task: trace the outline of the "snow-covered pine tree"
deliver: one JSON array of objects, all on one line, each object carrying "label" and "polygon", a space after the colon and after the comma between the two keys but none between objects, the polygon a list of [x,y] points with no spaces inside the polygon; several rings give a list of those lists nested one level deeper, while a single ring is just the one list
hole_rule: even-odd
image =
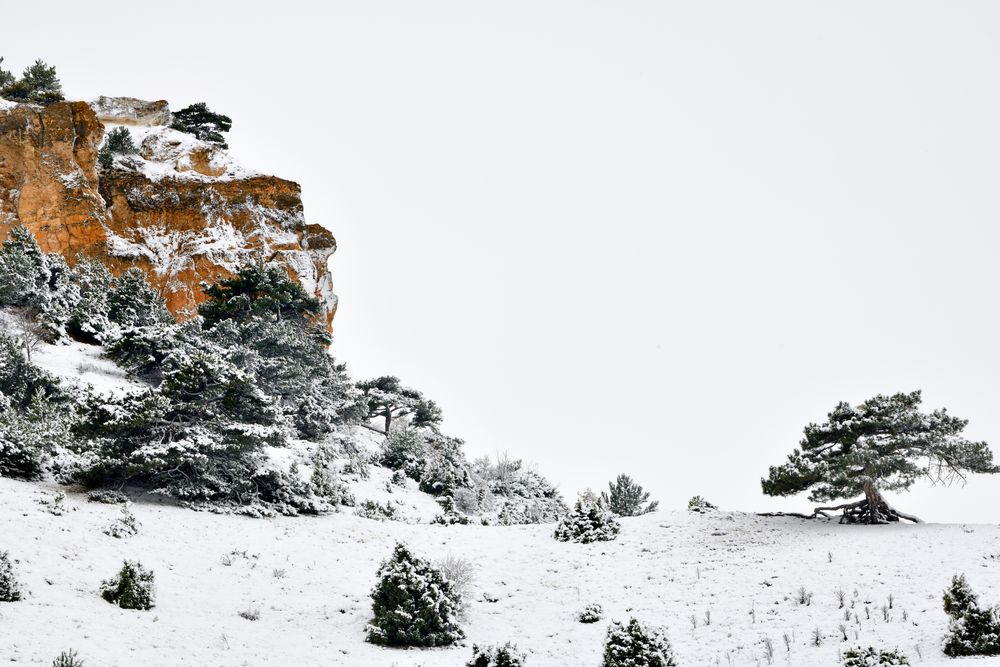
[{"label": "snow-covered pine tree", "polygon": [[920,413],[921,391],[908,394],[879,395],[855,407],[841,401],[829,414],[826,423],[807,425],[800,445],[781,466],[771,466],[768,478],[761,480],[764,493],[774,496],[787,496],[810,490],[811,501],[822,502],[864,494],[864,499],[832,507],[817,508],[813,514],[842,510],[841,523],[860,523],[877,524],[904,519],[919,522],[916,517],[903,513],[890,506],[882,495],[880,490],[906,490],[920,477],[948,485],[956,480],[964,481],[968,473],[997,473],[1000,469],[993,462],[992,453],[985,442],[972,442],[961,436],[968,421],[949,415],[944,409]]},{"label": "snow-covered pine tree", "polygon": [[615,514],[622,517],[631,517],[654,512],[658,506],[658,501],[650,501],[650,493],[626,474],[620,474],[614,482],[609,482],[609,491],[601,494],[602,503]]},{"label": "snow-covered pine tree", "polygon": [[553,536],[560,541],[571,541],[581,543],[588,543],[614,540],[620,532],[620,525],[612,513],[598,503],[578,499],[572,511],[560,520]]},{"label": "snow-covered pine tree", "polygon": [[20,585],[15,575],[9,552],[5,551],[0,552],[0,602],[13,602],[20,601],[23,596]]},{"label": "snow-covered pine tree", "polygon": [[50,66],[40,59],[24,70],[20,79],[16,80],[8,73],[0,73],[0,97],[10,100],[28,102],[45,105],[64,100],[60,83],[54,66]]},{"label": "snow-covered pine tree", "polygon": [[439,424],[443,417],[440,408],[431,400],[426,398],[417,390],[403,386],[399,378],[392,376],[384,376],[357,383],[367,407],[369,417],[375,417],[384,419],[384,433],[390,434],[393,419],[409,415],[412,426],[426,426]]},{"label": "snow-covered pine tree", "polygon": [[141,269],[134,267],[127,270],[116,279],[108,296],[108,319],[121,327],[141,327],[161,325],[173,322],[173,317],[167,309],[164,298],[148,284],[145,273]]},{"label": "snow-covered pine tree", "polygon": [[880,650],[873,647],[849,649],[842,653],[842,667],[886,667],[906,665],[911,664],[906,656],[895,650]]},{"label": "snow-covered pine tree", "polygon": [[977,595],[972,591],[964,575],[956,575],[943,595],[944,611],[949,617],[949,633],[945,638],[944,653],[949,656],[1000,655],[1000,613],[995,607],[985,608],[980,607]]},{"label": "snow-covered pine tree", "polygon": [[609,626],[605,642],[602,667],[671,667],[676,665],[671,647],[663,629],[644,625],[632,617],[626,625],[616,621]]},{"label": "snow-covered pine tree", "polygon": [[449,580],[427,561],[413,555],[407,547],[401,543],[396,545],[392,556],[382,564],[378,572],[378,582],[371,594],[374,616],[367,629],[367,638],[369,642],[381,645],[427,647],[451,645],[465,637],[457,622],[460,601]]},{"label": "snow-covered pine tree", "polygon": [[151,609],[155,603],[155,585],[153,572],[143,567],[141,563],[125,560],[121,569],[115,576],[108,580],[103,581],[101,585],[101,596],[107,601],[124,609],[147,610]]},{"label": "snow-covered pine tree", "polygon": [[201,140],[218,144],[224,149],[229,148],[222,133],[227,132],[231,129],[232,122],[230,117],[211,111],[203,101],[192,105],[173,113],[173,121],[170,127],[176,130],[194,135]]},{"label": "snow-covered pine tree", "polygon": [[114,278],[102,261],[78,255],[75,266],[71,269],[70,280],[76,287],[79,298],[70,310],[66,331],[75,338],[90,343],[111,343],[117,336],[117,327],[109,320],[109,296],[114,285]]}]

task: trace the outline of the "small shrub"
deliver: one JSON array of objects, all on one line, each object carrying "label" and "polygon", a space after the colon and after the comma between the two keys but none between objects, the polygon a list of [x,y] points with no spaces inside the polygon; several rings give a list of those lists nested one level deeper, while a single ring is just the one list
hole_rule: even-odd
[{"label": "small shrub", "polygon": [[453,525],[458,524],[463,525],[467,525],[472,522],[469,517],[459,513],[456,508],[454,500],[449,494],[435,499],[442,509],[442,514],[435,516],[431,523],[442,525]]},{"label": "small shrub", "polygon": [[387,501],[384,505],[372,500],[366,500],[361,502],[355,511],[355,515],[365,518],[381,521],[394,520],[398,520],[398,513],[395,506]]},{"label": "small shrub", "polygon": [[103,531],[108,535],[119,539],[133,536],[139,533],[139,522],[126,505],[121,506],[121,514]]},{"label": "small shrub", "polygon": [[663,629],[645,626],[632,617],[627,624],[614,621],[608,629],[604,649],[602,667],[670,667],[676,665],[671,647]]},{"label": "small shrub", "polygon": [[526,662],[526,656],[513,644],[508,642],[502,645],[481,647],[477,645],[473,645],[473,657],[466,665],[466,667],[523,667]]},{"label": "small shrub", "polygon": [[944,653],[949,656],[1000,655],[1000,619],[995,608],[980,608],[977,595],[971,590],[963,574],[953,577],[951,584],[944,594],[943,600],[945,613],[950,617],[949,630],[944,647]]},{"label": "small shrub", "polygon": [[77,653],[70,649],[69,651],[63,652],[52,662],[52,667],[84,667],[84,662],[80,660]]},{"label": "small shrub", "polygon": [[23,595],[19,584],[14,574],[13,565],[8,552],[0,552],[0,602],[14,602],[22,600]]},{"label": "small shrub", "polygon": [[430,647],[451,645],[465,637],[456,621],[460,602],[451,583],[442,572],[426,561],[413,555],[407,547],[401,543],[396,545],[392,556],[382,564],[378,572],[378,582],[371,594],[374,617],[367,628],[367,641],[378,645]]},{"label": "small shrub", "polygon": [[132,562],[126,560],[118,574],[111,579],[103,581],[101,587],[101,596],[107,601],[124,609],[131,609],[148,610],[154,606],[155,591],[154,576],[152,572],[146,569],[138,562]]},{"label": "small shrub", "polygon": [[573,510],[560,521],[553,536],[560,541],[570,541],[582,543],[588,543],[614,540],[620,532],[620,525],[610,512],[596,503],[587,503],[578,499]]},{"label": "small shrub", "polygon": [[868,667],[910,665],[908,658],[897,651],[879,650],[869,647],[865,649],[857,648],[845,651],[842,656],[842,667]]},{"label": "small shrub", "polygon": [[577,614],[576,618],[580,623],[589,624],[598,622],[603,619],[603,609],[601,605],[597,603],[589,603]]},{"label": "small shrub", "polygon": [[260,608],[255,606],[248,606],[247,608],[237,613],[242,618],[246,620],[253,621],[259,620],[260,616]]},{"label": "small shrub", "polygon": [[688,510],[693,512],[702,513],[717,509],[717,506],[709,502],[698,494],[688,501]]},{"label": "small shrub", "polygon": [[119,491],[107,489],[99,489],[90,492],[87,497],[88,501],[105,504],[126,504],[130,499],[123,493]]}]

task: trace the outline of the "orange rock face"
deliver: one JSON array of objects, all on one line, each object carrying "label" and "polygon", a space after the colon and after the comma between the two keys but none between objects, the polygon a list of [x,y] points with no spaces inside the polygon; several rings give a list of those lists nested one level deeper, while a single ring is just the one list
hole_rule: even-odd
[{"label": "orange rock face", "polygon": [[[245,171],[216,147],[170,129],[157,116],[154,125],[141,125],[145,108],[134,112],[136,100],[123,99],[121,125],[128,125],[140,150],[136,155],[116,158],[113,168],[97,170],[96,155],[106,129],[86,102],[59,103],[44,107],[0,101],[0,238],[5,238],[11,227],[20,224],[31,230],[44,250],[63,254],[72,263],[78,254],[102,258],[116,274],[138,265],[164,296],[171,310],[181,318],[192,316],[203,297],[201,286],[232,274],[241,264],[261,260],[278,262],[322,303],[327,326],[331,326],[337,303],[327,262],[337,246],[333,235],[322,227],[305,223],[298,184],[289,181]],[[102,119],[112,125],[116,119],[106,103],[102,103]]]}]

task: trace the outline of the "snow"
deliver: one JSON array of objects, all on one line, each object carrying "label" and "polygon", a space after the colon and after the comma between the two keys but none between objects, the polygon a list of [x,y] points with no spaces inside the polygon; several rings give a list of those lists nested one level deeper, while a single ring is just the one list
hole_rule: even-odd
[{"label": "snow", "polygon": [[[993,526],[936,525],[848,526],[783,517],[769,518],[732,512],[665,511],[622,521],[622,535],[613,542],[586,545],[554,541],[551,525],[505,527],[416,525],[368,520],[346,513],[320,517],[257,519],[195,512],[166,504],[139,502],[131,508],[143,528],[135,538],[116,539],[101,532],[121,514],[118,506],[87,503],[82,494],[69,492],[62,516],[51,515],[38,501],[57,488],[4,479],[0,481],[0,548],[10,551],[28,595],[21,603],[0,604],[0,660],[46,666],[60,652],[73,647],[87,663],[104,667],[188,665],[348,665],[354,667],[413,665],[458,667],[471,657],[471,644],[514,642],[527,653],[530,667],[598,665],[607,623],[633,615],[647,623],[664,626],[682,665],[764,665],[762,639],[772,638],[778,665],[836,665],[839,649],[860,645],[901,649],[915,666],[955,664],[939,651],[946,624],[940,597],[952,574],[964,571],[983,601],[1000,602],[1000,562],[988,557],[1000,553],[1000,528]],[[379,648],[363,642],[375,572],[400,539],[418,555],[434,560],[453,554],[476,564],[476,581],[466,621],[466,645],[447,649],[409,650]],[[156,573],[157,607],[150,612],[122,611],[99,598],[97,586],[119,568],[123,558],[138,559]],[[837,626],[844,621],[834,591],[843,588],[861,623],[847,622],[851,641],[841,643]],[[592,624],[578,623],[573,616],[592,601],[603,605],[606,620]],[[809,607],[795,601],[800,585],[815,595]],[[257,622],[241,618],[238,613],[254,606],[261,610]],[[883,621],[880,606],[894,596],[890,622]],[[825,638],[821,647],[808,644],[817,626]],[[783,633],[792,637],[790,655],[785,652]]]},{"label": "snow", "polygon": [[61,378],[68,384],[83,387],[90,385],[99,393],[118,395],[143,390],[146,386],[128,377],[127,373],[112,361],[103,357],[103,348],[74,341],[70,341],[65,344],[53,345],[42,343],[32,354],[32,362],[41,368]]}]

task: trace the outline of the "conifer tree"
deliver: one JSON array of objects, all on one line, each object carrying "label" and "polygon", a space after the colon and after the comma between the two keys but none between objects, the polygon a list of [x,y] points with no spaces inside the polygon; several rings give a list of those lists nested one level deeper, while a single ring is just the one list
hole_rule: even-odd
[{"label": "conifer tree", "polygon": [[558,541],[570,541],[582,543],[590,543],[600,541],[610,541],[616,539],[620,531],[620,525],[613,515],[599,503],[578,499],[573,508],[557,525],[554,536]]},{"label": "conifer tree", "polygon": [[803,439],[784,464],[770,467],[769,476],[761,480],[764,493],[775,496],[786,496],[809,490],[811,501],[820,502],[864,494],[864,499],[832,507],[818,507],[813,514],[843,510],[841,522],[878,524],[903,519],[919,522],[917,518],[890,507],[880,490],[906,490],[920,477],[943,485],[964,480],[969,473],[996,473],[1000,470],[993,462],[992,453],[985,442],[974,442],[960,436],[968,421],[949,415],[944,409],[920,413],[921,391],[908,394],[879,395],[854,407],[844,401],[837,405],[823,424],[811,424],[806,427]]},{"label": "conifer tree", "polygon": [[645,491],[642,486],[635,482],[632,478],[625,474],[620,474],[614,482],[609,482],[609,492],[602,492],[601,499],[604,505],[618,516],[627,517],[637,516],[655,511],[658,506],[658,501],[650,501],[650,493]]},{"label": "conifer tree", "polygon": [[201,140],[218,144],[224,149],[229,147],[221,133],[228,132],[231,128],[232,122],[230,117],[211,111],[204,102],[200,102],[173,113],[173,122],[171,127],[176,130],[194,135]]},{"label": "conifer tree", "polygon": [[15,101],[20,101],[46,105],[63,100],[62,88],[54,67],[39,59],[24,70],[20,79],[16,80],[7,72],[0,71],[0,97]]},{"label": "conifer tree", "polygon": [[109,320],[123,327],[138,327],[160,325],[172,322],[173,318],[166,307],[164,298],[148,284],[144,271],[134,267],[129,269],[116,279],[108,297],[108,316]]},{"label": "conifer tree", "polygon": [[971,589],[963,575],[956,575],[953,579],[943,598],[945,612],[949,617],[949,634],[946,638],[944,649],[945,654],[951,656],[1000,655],[1000,617],[996,608],[981,608],[977,596]]},{"label": "conifer tree", "polygon": [[384,433],[389,434],[394,419],[404,416],[410,416],[412,425],[417,426],[434,425],[440,423],[443,417],[441,410],[433,401],[424,397],[421,392],[402,385],[398,377],[391,376],[384,376],[361,382],[357,384],[367,408],[369,417],[378,417],[384,420]]},{"label": "conifer tree", "polygon": [[631,618],[628,623],[614,622],[608,628],[601,667],[671,667],[676,665],[671,647],[663,629],[646,626],[634,618]]}]

